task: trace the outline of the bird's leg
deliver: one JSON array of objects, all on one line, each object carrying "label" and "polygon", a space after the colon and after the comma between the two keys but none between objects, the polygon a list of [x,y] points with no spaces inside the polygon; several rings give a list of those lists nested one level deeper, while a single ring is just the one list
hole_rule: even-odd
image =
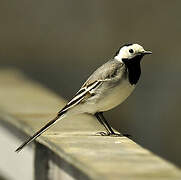
[{"label": "bird's leg", "polygon": [[99,122],[104,126],[107,131],[107,134],[103,132],[98,133],[104,136],[121,136],[121,134],[115,133],[104,117],[102,112],[98,112],[100,113],[96,113],[95,115]]},{"label": "bird's leg", "polygon": [[114,131],[107,121],[103,115],[103,112],[101,112],[99,113],[102,120],[105,124],[107,128],[108,128],[110,132],[109,136],[123,136],[119,133],[115,133]]},{"label": "bird's leg", "polygon": [[[108,123],[103,115],[103,112],[100,112],[100,115],[102,119],[111,133],[108,135],[112,136],[110,135],[115,136],[122,136],[120,133],[115,133],[112,128]],[[129,138],[132,138],[132,135],[128,134],[124,134],[122,135]]]},{"label": "bird's leg", "polygon": [[100,124],[104,126],[107,132],[107,133],[103,132],[95,133],[97,134],[101,134],[99,135],[105,136],[111,134],[111,133],[108,128],[104,122],[104,120],[103,122],[100,116],[100,113],[98,112],[96,113],[95,114],[95,115]]}]

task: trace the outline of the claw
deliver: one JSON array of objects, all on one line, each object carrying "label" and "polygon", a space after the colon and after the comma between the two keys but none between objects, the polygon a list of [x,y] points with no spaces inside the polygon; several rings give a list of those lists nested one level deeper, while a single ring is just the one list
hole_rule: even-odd
[{"label": "claw", "polygon": [[123,134],[117,133],[113,133],[113,134],[106,132],[108,133],[104,132],[100,132],[96,133],[96,135],[107,136],[117,137],[121,137],[122,135]]},{"label": "claw", "polygon": [[97,135],[106,136],[110,136],[110,133],[103,132],[99,132],[95,134]]},{"label": "claw", "polygon": [[122,137],[123,135],[119,133],[113,133],[115,134],[110,134],[110,136],[115,137]]}]

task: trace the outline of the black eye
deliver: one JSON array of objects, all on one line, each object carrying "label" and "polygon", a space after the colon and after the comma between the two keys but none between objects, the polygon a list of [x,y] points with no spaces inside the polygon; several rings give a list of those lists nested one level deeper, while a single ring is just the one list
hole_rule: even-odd
[{"label": "black eye", "polygon": [[130,54],[131,53],[134,53],[133,49],[129,49]]}]

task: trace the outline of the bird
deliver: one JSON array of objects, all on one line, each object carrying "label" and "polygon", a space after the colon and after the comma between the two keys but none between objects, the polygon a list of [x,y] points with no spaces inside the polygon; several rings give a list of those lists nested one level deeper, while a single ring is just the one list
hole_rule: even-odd
[{"label": "bird", "polygon": [[104,112],[114,108],[120,104],[132,93],[136,86],[140,78],[141,72],[141,61],[144,56],[153,53],[150,51],[145,50],[142,46],[136,43],[127,43],[120,47],[112,58],[93,72],[91,76],[87,79],[80,89],[75,95],[57,114],[55,118],[51,120],[41,128],[41,129],[31,136],[14,151],[19,152],[27,145],[34,140],[51,127],[56,123],[65,117],[80,114],[90,114],[96,117],[99,122],[104,126],[106,132],[100,132],[100,135],[105,136],[119,136],[120,134],[115,132],[103,115]]}]

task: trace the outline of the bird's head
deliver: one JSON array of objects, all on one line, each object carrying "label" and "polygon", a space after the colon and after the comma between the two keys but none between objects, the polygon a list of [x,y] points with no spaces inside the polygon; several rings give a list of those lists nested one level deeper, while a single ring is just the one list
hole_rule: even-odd
[{"label": "bird's head", "polygon": [[153,53],[150,51],[148,51],[144,50],[144,49],[141,45],[137,44],[125,44],[124,46],[120,47],[118,51],[116,53],[114,57],[115,59],[125,63],[129,63],[130,61],[133,62],[133,60],[137,60],[140,61],[144,55],[151,54]]}]

